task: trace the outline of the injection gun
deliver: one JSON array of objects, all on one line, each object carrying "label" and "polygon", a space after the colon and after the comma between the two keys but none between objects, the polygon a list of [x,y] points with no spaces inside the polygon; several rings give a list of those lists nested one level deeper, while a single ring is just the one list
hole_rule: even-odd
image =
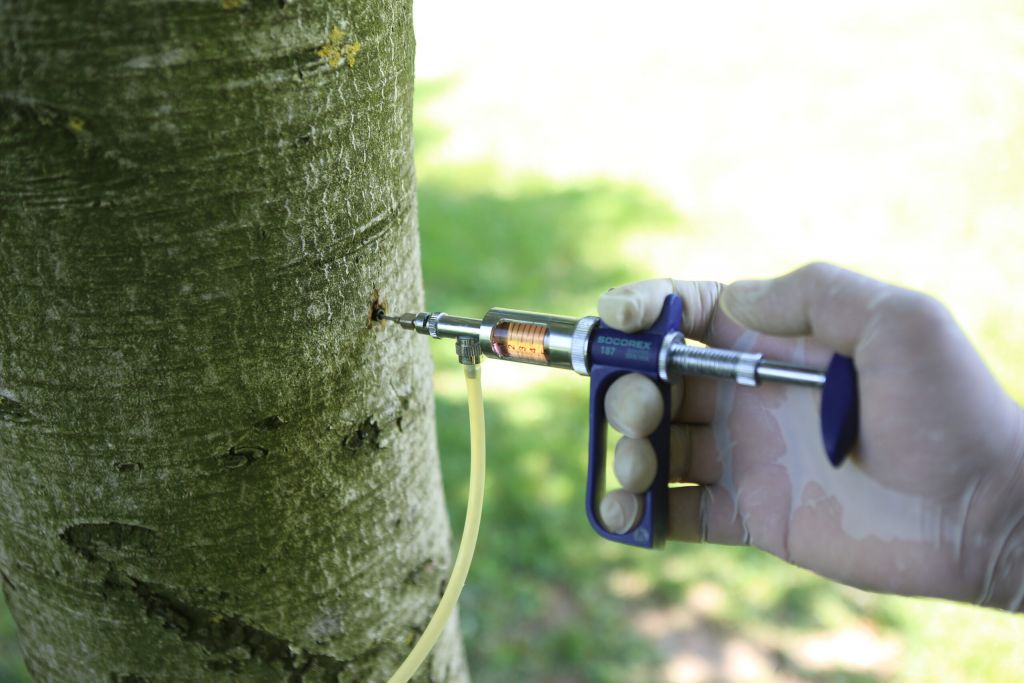
[{"label": "injection gun", "polygon": [[[771,381],[822,390],[820,425],[825,451],[833,466],[839,466],[856,441],[859,412],[855,370],[851,359],[836,353],[827,368],[821,370],[765,359],[761,354],[716,348],[688,346],[681,330],[683,300],[674,294],[667,296],[657,320],[648,330],[631,334],[615,330],[594,316],[575,318],[492,307],[482,319],[459,317],[440,312],[424,312],[387,316],[381,310],[376,317],[436,339],[456,339],[462,363],[479,362],[478,352],[495,359],[566,369],[591,378],[589,418],[590,425],[586,509],[593,530],[608,540],[645,548],[662,547],[666,533],[669,483],[670,423],[670,384],[687,375],[718,378],[749,386]],[[639,373],[652,379],[660,390],[664,408],[660,423],[650,438],[657,458],[656,475],[650,488],[643,494],[643,510],[638,522],[621,534],[608,530],[601,522],[598,511],[605,488],[606,420],[603,398],[614,380],[628,373]]]}]

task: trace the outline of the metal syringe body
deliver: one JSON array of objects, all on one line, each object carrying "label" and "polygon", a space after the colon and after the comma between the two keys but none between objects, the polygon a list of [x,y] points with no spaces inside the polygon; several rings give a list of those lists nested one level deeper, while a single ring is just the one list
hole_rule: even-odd
[{"label": "metal syringe body", "polygon": [[[576,318],[492,307],[482,319],[459,317],[440,312],[406,313],[396,317],[380,316],[398,324],[402,327],[438,339],[468,337],[478,337],[483,354],[492,358],[572,370],[584,376],[589,375],[591,343],[601,319],[591,316]],[[761,380],[814,387],[822,387],[827,374],[820,370],[764,359],[761,354],[708,347],[687,346],[681,332],[667,334],[660,346],[658,367],[661,378],[666,381],[674,381],[682,376],[699,376],[731,379],[742,385],[755,387]],[[632,350],[624,347],[623,352],[627,354]]]}]

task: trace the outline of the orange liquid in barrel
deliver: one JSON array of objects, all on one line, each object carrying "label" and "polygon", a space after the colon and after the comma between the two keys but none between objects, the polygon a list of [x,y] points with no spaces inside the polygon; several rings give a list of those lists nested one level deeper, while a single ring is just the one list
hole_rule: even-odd
[{"label": "orange liquid in barrel", "polygon": [[548,364],[549,360],[546,348],[548,330],[545,325],[535,323],[508,321],[502,321],[492,328],[491,337],[491,343],[494,353],[501,358],[507,358],[541,364]]}]

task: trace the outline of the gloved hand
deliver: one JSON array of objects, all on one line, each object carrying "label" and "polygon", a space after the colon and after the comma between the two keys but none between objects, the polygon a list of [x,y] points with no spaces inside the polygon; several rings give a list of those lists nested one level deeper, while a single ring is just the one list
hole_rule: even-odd
[{"label": "gloved hand", "polygon": [[[754,389],[719,380],[687,377],[674,391],[671,460],[671,480],[699,484],[670,490],[668,535],[674,540],[753,545],[829,578],[869,590],[971,601],[1017,611],[1024,600],[1024,412],[1000,387],[946,309],[934,299],[825,264],[813,264],[772,281],[740,281],[724,288],[720,283],[652,280],[619,287],[600,297],[598,312],[605,324],[630,332],[647,328],[656,318],[667,294],[674,292],[684,299],[683,334],[712,346],[760,352],[768,358],[825,368],[834,351],[853,357],[859,375],[860,423],[858,447],[842,467],[834,469],[825,456],[819,422],[820,390],[766,383]],[[643,503],[638,495],[653,479],[654,453],[646,439],[659,422],[662,406],[653,382],[640,375],[624,375],[605,395],[609,423],[625,435],[616,448],[615,471],[624,489],[608,493],[599,511],[609,527],[630,525]]]}]

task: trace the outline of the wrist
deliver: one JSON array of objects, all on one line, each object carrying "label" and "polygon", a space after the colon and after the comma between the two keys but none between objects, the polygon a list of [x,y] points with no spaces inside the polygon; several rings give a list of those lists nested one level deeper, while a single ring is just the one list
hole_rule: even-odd
[{"label": "wrist", "polygon": [[987,531],[981,534],[986,551],[981,554],[985,561],[976,603],[1014,612],[1024,611],[1024,409],[1015,404],[1017,425],[1015,432],[1016,436],[1010,452],[1002,454],[1001,465],[996,471],[992,510],[986,525]]}]

